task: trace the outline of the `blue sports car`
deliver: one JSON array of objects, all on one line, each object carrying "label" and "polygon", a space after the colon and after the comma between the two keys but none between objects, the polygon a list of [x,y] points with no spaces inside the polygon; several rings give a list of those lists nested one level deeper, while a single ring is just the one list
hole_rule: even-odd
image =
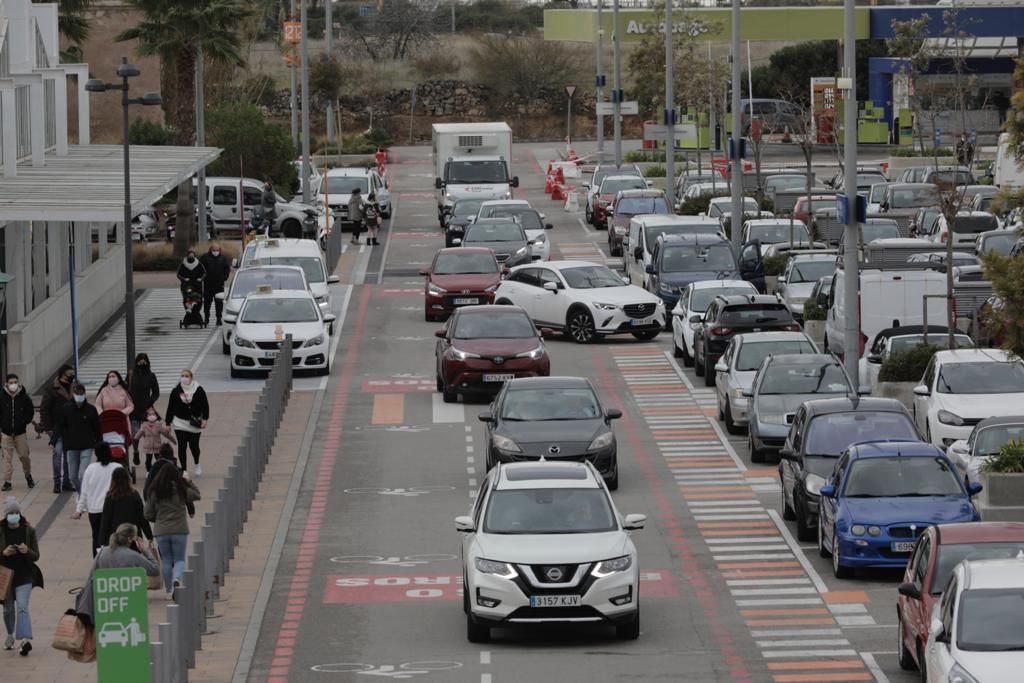
[{"label": "blue sports car", "polygon": [[880,441],[854,444],[841,456],[827,482],[820,490],[818,536],[819,552],[823,558],[831,556],[836,578],[845,578],[856,567],[904,567],[919,536],[929,525],[980,521],[980,515],[970,499],[982,489],[976,482],[966,488],[955,467],[942,451],[931,444],[907,441]]}]

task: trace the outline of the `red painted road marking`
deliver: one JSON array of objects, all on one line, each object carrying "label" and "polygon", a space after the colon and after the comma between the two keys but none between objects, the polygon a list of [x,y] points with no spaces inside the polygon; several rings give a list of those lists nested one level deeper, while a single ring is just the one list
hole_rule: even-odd
[{"label": "red painted road marking", "polygon": [[386,288],[378,290],[377,295],[381,297],[386,297],[390,298],[397,297],[419,296],[423,294],[423,288]]},{"label": "red painted road marking", "polygon": [[441,233],[437,231],[398,231],[390,233],[392,237],[401,238],[412,238],[437,237],[441,236]]},{"label": "red painted road marking", "polygon": [[363,380],[362,387],[362,392],[381,393],[397,393],[419,391],[433,391],[435,388],[435,380],[415,378],[391,378],[389,379]]}]

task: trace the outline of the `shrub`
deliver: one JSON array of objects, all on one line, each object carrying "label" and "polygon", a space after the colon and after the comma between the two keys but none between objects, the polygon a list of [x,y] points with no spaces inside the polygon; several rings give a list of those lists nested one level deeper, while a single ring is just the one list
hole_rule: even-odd
[{"label": "shrub", "polygon": [[244,103],[226,103],[209,111],[207,115],[207,144],[224,149],[222,155],[207,168],[207,176],[237,176],[241,165],[246,176],[261,179],[269,176],[277,187],[297,187],[297,170],[291,162],[297,155],[289,134],[282,126],[266,122],[260,110],[256,105]]},{"label": "shrub", "polygon": [[805,301],[803,309],[803,315],[804,321],[824,321],[826,318],[826,309],[819,306],[816,300],[809,299]]},{"label": "shrub", "polygon": [[997,453],[985,459],[980,468],[981,473],[1024,473],[1024,445],[1021,441],[1011,440],[1001,446]]},{"label": "shrub", "polygon": [[[133,244],[133,267],[135,271],[175,271],[179,266],[182,260],[174,256],[174,245],[170,243],[157,243],[151,242],[144,244]],[[229,261],[239,256],[240,249],[237,243],[221,240],[220,242],[223,254]]]},{"label": "shrub", "polygon": [[878,380],[884,382],[918,382],[922,377],[926,367],[934,354],[939,350],[936,346],[920,344],[912,348],[902,351],[892,352],[882,365],[879,372]]},{"label": "shrub", "polygon": [[175,140],[175,132],[173,128],[163,126],[156,122],[143,119],[135,119],[132,123],[129,129],[129,138],[130,144],[137,145],[156,145],[160,146],[173,145]]},{"label": "shrub", "polygon": [[525,101],[548,99],[562,111],[565,105],[564,83],[585,82],[590,72],[588,60],[590,53],[571,43],[546,41],[539,34],[527,37],[487,36],[480,38],[470,52],[472,66],[476,79],[494,93],[496,102],[506,102],[510,98],[519,98]]},{"label": "shrub", "polygon": [[644,176],[650,178],[662,178],[666,177],[666,170],[665,166],[658,164],[660,165],[653,165],[645,169]]},{"label": "shrub", "polygon": [[462,67],[462,63],[454,50],[444,47],[435,47],[413,58],[411,66],[413,72],[421,82],[457,77]]},{"label": "shrub", "polygon": [[764,274],[767,276],[778,276],[785,272],[789,259],[789,254],[776,254],[763,259]]},{"label": "shrub", "polygon": [[916,148],[898,148],[891,151],[891,156],[896,157],[912,158],[923,157],[950,157],[954,156],[953,149],[941,147],[937,148],[927,148],[923,151]]},{"label": "shrub", "polygon": [[701,195],[683,201],[678,212],[683,215],[699,215],[707,212],[712,196],[710,195]]}]

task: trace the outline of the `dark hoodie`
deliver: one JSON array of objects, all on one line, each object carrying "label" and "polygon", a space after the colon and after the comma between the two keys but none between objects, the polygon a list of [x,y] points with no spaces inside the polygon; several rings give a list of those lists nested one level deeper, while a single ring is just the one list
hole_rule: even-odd
[{"label": "dark hoodie", "polygon": [[[129,378],[129,393],[134,405],[134,410],[131,414],[131,419],[141,422],[145,420],[146,412],[156,402],[160,395],[158,380],[152,369],[148,355],[140,352],[136,357],[136,363]],[[139,361],[145,361],[147,366],[144,372],[139,367]]]},{"label": "dark hoodie", "polygon": [[181,283],[181,287],[183,291],[189,288],[194,289],[199,292],[203,292],[203,283],[206,277],[206,271],[200,260],[196,258],[193,264],[190,264],[187,258],[181,262],[177,271],[177,277]]},{"label": "dark hoodie", "polygon": [[42,396],[40,407],[40,420],[41,428],[46,432],[53,432],[59,419],[64,406],[71,400],[70,389],[70,384],[65,385],[60,382],[60,378],[69,370],[74,369],[69,365],[65,364],[60,367],[51,385],[47,387]]},{"label": "dark hoodie", "polygon": [[5,387],[0,390],[0,433],[9,436],[17,436],[25,434],[28,425],[32,423],[34,415],[34,405],[25,388],[19,385],[19,391],[12,396]]}]

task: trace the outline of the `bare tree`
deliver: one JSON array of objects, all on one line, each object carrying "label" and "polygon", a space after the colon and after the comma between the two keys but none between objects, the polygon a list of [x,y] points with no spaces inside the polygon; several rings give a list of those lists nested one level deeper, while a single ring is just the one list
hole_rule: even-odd
[{"label": "bare tree", "polygon": [[434,3],[409,0],[381,0],[378,11],[368,16],[363,16],[354,5],[342,11],[343,38],[348,44],[349,51],[359,55],[368,56],[374,61],[389,59],[402,60],[409,56],[415,48],[431,40],[437,31],[437,14]]}]

